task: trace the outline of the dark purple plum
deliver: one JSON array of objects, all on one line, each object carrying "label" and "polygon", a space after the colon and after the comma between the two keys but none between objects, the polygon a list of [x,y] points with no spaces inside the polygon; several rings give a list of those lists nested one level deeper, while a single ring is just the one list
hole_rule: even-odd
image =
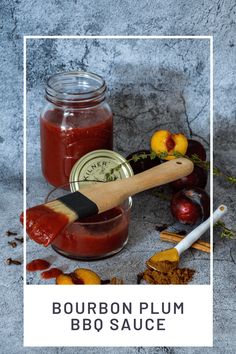
[{"label": "dark purple plum", "polygon": [[177,221],[184,224],[188,224],[192,225],[198,222],[200,222],[208,218],[210,214],[210,200],[209,196],[206,191],[200,188],[194,187],[195,188],[181,190],[174,194],[171,201],[171,210],[172,214]]},{"label": "dark purple plum", "polygon": [[207,183],[207,171],[204,169],[198,166],[195,166],[193,172],[189,175],[175,181],[171,183],[170,184],[174,191],[178,191],[185,188],[199,187],[204,189]]}]

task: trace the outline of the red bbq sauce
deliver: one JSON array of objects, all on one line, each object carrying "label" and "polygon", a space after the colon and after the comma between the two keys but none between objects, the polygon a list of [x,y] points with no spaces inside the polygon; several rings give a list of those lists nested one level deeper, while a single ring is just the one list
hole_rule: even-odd
[{"label": "red bbq sauce", "polygon": [[103,109],[99,108],[82,112],[76,110],[67,117],[65,122],[65,111],[58,109],[49,110],[41,117],[40,122],[41,148],[41,155],[42,171],[47,181],[51,184],[57,187],[68,183],[71,170],[76,161],[88,152],[99,149],[112,149],[113,145],[113,135],[112,137],[113,125],[112,114]]},{"label": "red bbq sauce", "polygon": [[27,272],[28,271],[32,272],[48,269],[51,265],[48,261],[41,259],[36,259],[34,260],[33,260],[26,265]]},{"label": "red bbq sauce", "polygon": [[45,89],[47,103],[42,112],[40,122],[41,148],[42,171],[48,182],[57,187],[68,183],[71,170],[76,161],[88,152],[99,149],[112,149],[113,145],[113,123],[112,112],[106,100],[106,84],[103,78],[93,73],[78,71],[76,72],[64,72],[53,75],[48,80]]},{"label": "red bbq sauce", "polygon": [[124,213],[121,207],[117,207],[100,214],[82,219],[80,222],[75,222],[71,224],[60,233],[57,238],[55,238],[52,244],[53,248],[57,250],[60,253],[72,258],[95,258],[93,259],[104,257],[122,248],[126,242],[128,235],[129,213]]},{"label": "red bbq sauce", "polygon": [[[68,218],[64,215],[58,212],[55,212],[51,209],[43,205],[41,205],[28,209],[26,212],[26,230],[29,237],[37,243],[47,246],[52,243],[55,237],[65,228],[68,223]],[[23,213],[20,218],[20,219],[23,224]]]},{"label": "red bbq sauce", "polygon": [[59,275],[63,273],[59,268],[52,268],[48,270],[41,273],[41,278],[44,279],[50,279],[55,278]]}]

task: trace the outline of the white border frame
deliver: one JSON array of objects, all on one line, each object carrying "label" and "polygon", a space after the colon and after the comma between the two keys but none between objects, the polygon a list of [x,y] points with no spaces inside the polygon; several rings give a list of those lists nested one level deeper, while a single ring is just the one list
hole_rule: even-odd
[{"label": "white border frame", "polygon": [[[213,36],[165,36],[144,36],[140,35],[126,36],[119,35],[115,36],[89,36],[77,35],[71,36],[67,35],[63,36],[55,35],[56,36],[46,35],[47,36],[39,35],[27,35],[23,37],[23,90],[24,94],[23,103],[23,150],[24,148],[23,157],[23,209],[26,214],[26,150],[27,145],[26,136],[27,97],[27,86],[26,82],[27,76],[26,66],[27,62],[27,40],[32,39],[78,39],[76,40],[85,39],[127,39],[125,40],[134,39],[141,39],[146,40],[151,39],[155,39],[159,40],[164,39],[181,39],[204,40],[209,40],[210,46],[210,193],[211,197],[210,208],[211,216],[213,212]],[[209,286],[211,287],[212,296],[213,298],[213,223],[211,217],[210,232],[210,242],[211,246],[210,261],[210,282]],[[25,300],[26,275],[26,225],[24,220],[24,243],[23,260],[24,298]]]}]

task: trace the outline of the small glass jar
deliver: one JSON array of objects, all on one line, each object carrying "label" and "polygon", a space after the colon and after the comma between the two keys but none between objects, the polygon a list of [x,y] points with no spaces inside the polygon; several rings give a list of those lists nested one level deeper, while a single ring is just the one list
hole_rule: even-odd
[{"label": "small glass jar", "polygon": [[113,117],[112,112],[105,98],[106,86],[105,82],[101,76],[87,72],[79,71],[77,72],[68,72],[56,74],[50,77],[47,83],[45,91],[47,103],[43,110],[40,119],[41,153],[41,159],[42,171],[45,178],[49,183],[56,187],[63,185],[68,183],[71,170],[76,161],[89,152],[98,149],[107,149],[112,150],[113,146]]},{"label": "small glass jar", "polygon": [[[128,241],[128,234],[132,201],[130,196],[123,204],[100,214],[78,220],[69,225],[54,239],[51,245],[55,251],[64,256],[69,258],[87,261],[100,259],[114,255],[124,248]],[[55,188],[47,197],[45,201],[46,203],[64,194],[64,191]]]}]

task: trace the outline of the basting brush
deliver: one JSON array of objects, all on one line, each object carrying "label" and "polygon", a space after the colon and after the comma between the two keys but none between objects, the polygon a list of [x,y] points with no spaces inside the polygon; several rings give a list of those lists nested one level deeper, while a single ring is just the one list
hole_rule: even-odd
[{"label": "basting brush", "polygon": [[115,207],[121,204],[129,197],[146,190],[155,187],[168,183],[188,175],[193,171],[193,162],[185,158],[178,158],[161,164],[146,171],[126,179],[109,182],[102,184],[97,184],[83,189],[82,192],[74,192],[42,205],[31,208],[26,211],[26,229],[29,237],[38,243],[48,246],[61,231],[69,224],[79,219],[106,211]]}]

